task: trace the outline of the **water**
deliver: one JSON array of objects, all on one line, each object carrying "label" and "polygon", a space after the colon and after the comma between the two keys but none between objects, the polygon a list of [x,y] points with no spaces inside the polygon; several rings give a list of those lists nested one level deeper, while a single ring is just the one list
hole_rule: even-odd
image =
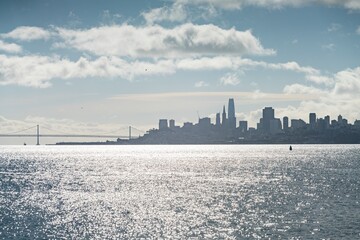
[{"label": "water", "polygon": [[296,145],[291,152],[286,145],[264,146],[233,145],[227,146],[192,145],[184,146],[0,146],[0,239],[190,239],[360,239],[360,145]]}]

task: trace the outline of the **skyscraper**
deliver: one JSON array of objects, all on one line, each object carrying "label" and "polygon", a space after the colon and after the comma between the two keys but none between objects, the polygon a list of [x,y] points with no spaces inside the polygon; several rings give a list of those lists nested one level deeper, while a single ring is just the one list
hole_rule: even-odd
[{"label": "skyscraper", "polygon": [[314,129],[316,125],[316,113],[310,113],[309,116],[309,124],[311,129]]},{"label": "skyscraper", "polygon": [[164,130],[168,128],[168,120],[166,119],[160,119],[159,122],[159,130]]},{"label": "skyscraper", "polygon": [[171,128],[175,128],[175,121],[176,120],[172,119],[170,120],[169,121],[169,127]]},{"label": "skyscraper", "polygon": [[274,120],[274,109],[271,107],[265,107],[263,110],[263,125],[262,127],[265,132],[270,132],[270,121],[273,120]]},{"label": "skyscraper", "polygon": [[235,129],[236,127],[236,121],[235,112],[234,99],[232,98],[230,98],[228,102],[228,123],[229,123],[228,125],[230,129]]},{"label": "skyscraper", "polygon": [[225,106],[223,106],[222,121],[222,126],[225,126],[227,121],[226,114]]},{"label": "skyscraper", "polygon": [[288,131],[289,125],[289,120],[287,116],[284,116],[283,119],[283,129],[284,131]]},{"label": "skyscraper", "polygon": [[239,121],[239,124],[240,132],[244,133],[247,132],[248,128],[248,122],[246,121]]},{"label": "skyscraper", "polygon": [[220,114],[221,113],[217,113],[216,116],[216,126],[220,126],[221,125]]}]

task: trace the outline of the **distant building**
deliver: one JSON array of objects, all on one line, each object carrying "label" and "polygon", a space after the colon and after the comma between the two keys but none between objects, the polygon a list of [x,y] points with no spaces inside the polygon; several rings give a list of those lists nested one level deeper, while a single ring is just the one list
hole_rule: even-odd
[{"label": "distant building", "polygon": [[317,129],[321,131],[325,130],[326,128],[326,121],[322,118],[318,119],[317,118],[316,127]]},{"label": "distant building", "polygon": [[159,130],[163,130],[168,129],[168,120],[166,119],[160,119],[159,122]]},{"label": "distant building", "polygon": [[171,119],[170,121],[169,119],[169,126],[171,129],[175,128],[175,120]]},{"label": "distant building", "polygon": [[306,126],[305,120],[304,122],[302,119],[291,119],[291,128],[294,129],[302,128]]},{"label": "distant building", "polygon": [[208,117],[203,117],[205,118],[200,118],[199,121],[198,125],[201,130],[204,131],[208,130],[211,126],[211,119]]},{"label": "distant building", "polygon": [[228,125],[230,129],[235,129],[236,127],[236,123],[235,110],[234,99],[232,98],[230,98],[228,102]]},{"label": "distant building", "polygon": [[358,128],[360,128],[360,120],[355,120],[354,122],[354,126]]},{"label": "distant building", "polygon": [[289,120],[287,116],[284,116],[283,119],[283,129],[284,131],[288,131],[289,127]]},{"label": "distant building", "polygon": [[270,122],[270,127],[269,132],[272,134],[280,133],[282,129],[281,123],[280,119],[276,118],[275,119],[271,119]]},{"label": "distant building", "polygon": [[331,126],[334,127],[338,126],[338,122],[335,120],[331,120]]},{"label": "distant building", "polygon": [[339,115],[338,118],[338,123],[341,124],[342,124],[342,119],[343,119],[341,115]]},{"label": "distant building", "polygon": [[274,109],[271,107],[265,107],[262,112],[263,114],[263,118],[262,128],[264,132],[270,132],[270,121],[275,119],[274,116]]},{"label": "distant building", "polygon": [[189,122],[184,122],[183,127],[183,128],[188,129],[192,127],[193,127],[193,123]]},{"label": "distant building", "polygon": [[216,126],[220,126],[221,124],[220,113],[217,113],[216,116]]},{"label": "distant building", "polygon": [[326,129],[330,127],[330,116],[328,115],[324,117],[325,125],[325,127]]},{"label": "distant building", "polygon": [[223,106],[222,121],[222,126],[225,126],[227,123],[226,113],[225,106]]},{"label": "distant building", "polygon": [[248,128],[248,122],[246,121],[239,121],[239,128],[240,132],[245,133],[243,132],[247,132]]},{"label": "distant building", "polygon": [[316,113],[310,113],[309,116],[309,124],[311,129],[315,129],[316,125]]}]

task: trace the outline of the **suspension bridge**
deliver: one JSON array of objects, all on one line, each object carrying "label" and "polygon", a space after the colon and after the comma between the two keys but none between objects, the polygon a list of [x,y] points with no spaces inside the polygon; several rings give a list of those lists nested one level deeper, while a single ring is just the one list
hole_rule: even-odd
[{"label": "suspension bridge", "polygon": [[[123,127],[113,131],[96,134],[75,134],[67,133],[56,130],[46,127],[42,126],[42,129],[46,129],[48,133],[40,133],[40,125],[32,126],[31,127],[12,132],[8,133],[0,133],[0,138],[7,137],[13,138],[15,137],[28,138],[32,138],[32,137],[36,138],[36,144],[40,146],[40,138],[93,138],[122,139],[127,139],[129,140],[138,138],[146,132],[144,131],[132,126]],[[30,130],[37,130],[33,133],[29,133]],[[125,129],[127,131],[127,135],[123,134]],[[134,133],[138,133],[138,135],[134,137]]]}]

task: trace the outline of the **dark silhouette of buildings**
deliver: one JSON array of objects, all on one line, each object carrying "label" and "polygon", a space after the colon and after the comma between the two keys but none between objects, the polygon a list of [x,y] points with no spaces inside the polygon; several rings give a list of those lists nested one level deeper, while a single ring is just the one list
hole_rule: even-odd
[{"label": "dark silhouette of buildings", "polygon": [[228,102],[228,116],[224,105],[221,118],[220,112],[216,114],[215,124],[212,124],[209,117],[199,118],[197,123],[186,122],[181,126],[175,126],[175,120],[159,119],[159,129],[151,129],[142,137],[136,139],[122,140],[120,139],[116,142],[107,141],[108,144],[244,144],[275,143],[342,143],[360,143],[360,120],[356,120],[353,125],[348,123],[348,120],[339,115],[336,120],[331,120],[329,115],[316,119],[316,113],[309,113],[309,124],[301,119],[290,119],[290,126],[288,116],[283,116],[282,121],[275,117],[275,110],[271,107],[265,107],[262,111],[262,116],[257,124],[257,128],[248,127],[248,122],[244,120],[239,121],[239,127],[236,126],[236,117],[234,99],[230,98]]},{"label": "dark silhouette of buildings", "polygon": [[228,100],[228,114],[226,114],[226,109],[223,105],[222,114],[216,114],[215,124],[212,125],[210,117],[199,118],[199,122],[195,124],[187,122],[181,127],[175,127],[175,121],[170,119],[170,127],[167,127],[167,119],[160,119],[159,124],[159,130],[151,130],[142,138],[137,141],[140,143],[172,143],[176,144],[187,143],[211,143],[215,144],[236,143],[360,143],[360,121],[356,120],[353,126],[339,114],[337,120],[331,120],[329,115],[316,119],[316,113],[309,113],[309,124],[301,119],[290,119],[286,116],[281,119],[275,117],[275,110],[271,107],[265,107],[262,111],[262,116],[257,124],[257,128],[248,128],[248,122],[244,120],[239,121],[239,126],[237,127],[236,120],[235,103],[233,97]]}]

